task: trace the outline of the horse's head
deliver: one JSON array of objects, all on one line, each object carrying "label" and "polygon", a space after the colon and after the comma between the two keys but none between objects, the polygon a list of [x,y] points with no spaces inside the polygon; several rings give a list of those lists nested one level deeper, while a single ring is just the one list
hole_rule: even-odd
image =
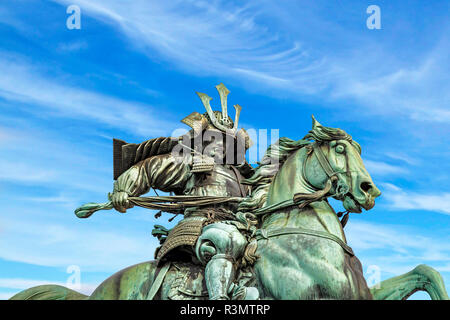
[{"label": "horse's head", "polygon": [[317,189],[323,189],[331,183],[331,188],[329,192],[335,199],[343,201],[344,208],[350,212],[360,213],[362,208],[369,210],[375,205],[375,200],[381,193],[374,183],[371,177],[365,168],[360,155],[361,151],[359,144],[352,140],[351,136],[340,129],[331,128],[322,126],[313,116],[313,128],[304,138],[315,140],[312,144],[308,146],[309,157],[305,162],[303,173],[305,180],[312,186]]}]

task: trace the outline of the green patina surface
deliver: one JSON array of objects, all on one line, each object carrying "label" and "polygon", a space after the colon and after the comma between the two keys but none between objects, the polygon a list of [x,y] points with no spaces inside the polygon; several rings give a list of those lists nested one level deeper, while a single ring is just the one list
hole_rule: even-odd
[{"label": "green patina surface", "polygon": [[[313,118],[313,128],[303,139],[295,141],[284,137],[268,149],[257,169],[246,168],[240,163],[223,164],[215,161],[217,154],[223,154],[227,146],[216,139],[201,150],[195,149],[184,158],[190,160],[202,152],[202,161],[177,162],[164,144],[167,139],[150,140],[140,145],[125,145],[122,150],[132,150],[135,161],[130,160],[127,168],[122,167],[109,203],[85,205],[77,210],[78,217],[87,217],[97,210],[114,208],[123,212],[135,205],[184,214],[184,219],[171,231],[158,226],[154,233],[160,240],[162,245],[157,253],[157,260],[138,264],[118,272],[107,279],[88,297],[61,286],[41,286],[22,291],[11,299],[201,299],[405,299],[418,290],[429,292],[432,299],[449,299],[442,278],[432,267],[420,265],[410,272],[384,281],[372,288],[367,286],[359,259],[354,255],[345,238],[344,227],[348,220],[348,213],[360,213],[373,208],[376,198],[381,194],[365,168],[361,156],[361,147],[343,130],[323,126]],[[211,111],[208,95],[199,94],[207,111],[206,115],[192,114],[182,121],[194,128],[194,120],[199,123],[200,131],[212,129],[227,136],[238,137],[237,124],[241,107],[237,106],[237,116],[234,123],[226,113],[226,97],[229,92],[222,84],[218,88],[222,104],[222,113]],[[176,197],[165,199],[171,203],[179,198],[178,205],[156,204],[153,198],[140,198],[150,187],[175,193]],[[342,202],[347,212],[341,220],[341,213],[336,213],[326,200],[331,197]],[[191,137],[198,133],[193,129]]]}]

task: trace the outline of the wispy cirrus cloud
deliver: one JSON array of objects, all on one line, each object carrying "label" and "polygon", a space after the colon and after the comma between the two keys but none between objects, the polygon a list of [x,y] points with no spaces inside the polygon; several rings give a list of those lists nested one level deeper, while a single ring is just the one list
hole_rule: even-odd
[{"label": "wispy cirrus cloud", "polygon": [[385,272],[396,275],[409,271],[416,266],[423,263],[429,264],[440,271],[448,271],[448,267],[450,260],[450,242],[446,241],[440,236],[433,236],[423,234],[418,228],[404,225],[394,225],[364,222],[359,219],[350,221],[345,230],[348,242],[354,248],[362,262],[367,265],[376,264]]},{"label": "wispy cirrus cloud", "polygon": [[7,292],[0,292],[0,300],[7,300],[17,293],[18,292],[9,291]]},{"label": "wispy cirrus cloud", "polygon": [[365,166],[370,174],[373,175],[383,176],[388,175],[399,175],[407,173],[408,171],[406,168],[398,166],[393,165],[382,161],[364,160],[364,162]]},{"label": "wispy cirrus cloud", "polygon": [[384,183],[383,185],[388,191],[384,196],[391,208],[398,210],[421,210],[432,211],[450,215],[450,209],[449,205],[450,201],[450,193],[439,191],[434,194],[420,193],[416,191],[406,191],[390,183]]},{"label": "wispy cirrus cloud", "polygon": [[413,165],[418,165],[420,161],[419,159],[413,158],[401,152],[397,151],[398,152],[386,152],[384,155],[390,158],[395,160],[399,160],[409,165],[415,166]]},{"label": "wispy cirrus cloud", "polygon": [[[449,45],[446,36],[447,24],[435,32],[442,36],[431,48],[420,52],[424,59],[410,64],[377,47],[363,31],[347,31],[344,26],[321,15],[314,5],[278,5],[265,1],[254,4],[249,2],[238,4],[220,1],[192,1],[150,2],[141,0],[135,1],[131,4],[120,1],[105,2],[80,0],[76,3],[88,14],[114,26],[126,35],[138,50],[153,56],[155,51],[181,68],[197,75],[210,75],[255,81],[266,94],[276,93],[265,89],[270,88],[293,93],[298,97],[306,95],[326,97],[330,101],[351,100],[358,103],[367,112],[377,114],[401,114],[417,121],[450,122],[450,117],[446,107],[450,90],[448,76],[438,71],[449,67],[448,52]],[[305,17],[313,29],[321,24],[321,41],[329,41],[330,45],[326,50],[321,50],[321,44],[291,28],[298,26],[307,27],[298,20]],[[347,32],[359,40],[360,49],[349,51],[334,46],[339,44],[339,36],[348,42]],[[348,20],[352,17],[354,9],[341,5],[340,11],[348,12]],[[61,4],[69,4],[73,1],[57,0]],[[326,32],[325,28],[341,32]],[[248,81],[240,81],[249,88]]]},{"label": "wispy cirrus cloud", "polygon": [[0,97],[12,103],[19,103],[34,106],[26,109],[28,112],[41,114],[46,111],[49,116],[60,118],[85,119],[115,128],[121,129],[140,136],[147,136],[166,134],[169,128],[174,128],[175,124],[161,118],[151,116],[156,114],[153,107],[139,103],[134,103],[93,91],[87,90],[70,84],[65,80],[57,76],[51,77],[44,75],[37,66],[32,65],[24,59],[5,52],[0,52]]},{"label": "wispy cirrus cloud", "polygon": [[38,169],[34,166],[24,162],[12,161],[0,160],[1,165],[0,168],[0,180],[7,181],[30,182],[47,182],[52,180],[55,176],[55,171],[51,169]]},{"label": "wispy cirrus cloud", "polygon": [[[84,143],[79,144],[66,142],[56,133],[28,128],[22,124],[11,121],[10,125],[15,127],[0,127],[0,134],[4,137],[0,142],[0,148],[2,152],[0,159],[0,180],[1,184],[16,183],[27,185],[36,185],[46,189],[54,188],[57,194],[42,196],[29,196],[25,193],[20,195],[23,201],[42,201],[46,198],[56,198],[67,204],[72,204],[78,197],[73,197],[69,201],[68,194],[73,196],[85,192],[96,193],[108,190],[111,186],[109,170],[110,164],[96,158],[95,153],[89,153],[83,150]],[[91,168],[87,164],[96,164],[96,168]],[[61,188],[65,194],[61,196]],[[66,197],[67,201],[62,201]]]},{"label": "wispy cirrus cloud", "polygon": [[95,223],[88,226],[73,221],[71,226],[50,222],[27,221],[23,219],[1,217],[0,222],[1,235],[0,248],[0,258],[7,260],[43,266],[58,267],[66,267],[70,265],[78,265],[82,271],[89,270],[96,270],[113,272],[136,263],[151,260],[157,241],[146,235],[141,237],[117,229],[105,231],[100,231],[95,227]]},{"label": "wispy cirrus cloud", "polygon": [[[84,12],[116,27],[128,37],[138,50],[153,56],[155,50],[179,67],[197,75],[210,75],[251,79],[261,84],[269,84],[273,87],[301,90],[307,93],[316,92],[325,85],[319,76],[312,76],[313,73],[322,74],[327,70],[322,57],[312,57],[300,41],[291,41],[283,35],[283,31],[273,29],[261,22],[267,13],[261,4],[224,2],[220,1],[187,1],[151,2],[139,0],[126,4],[120,1],[100,2],[101,1],[76,1]],[[57,2],[65,4],[71,2],[62,0]]]},{"label": "wispy cirrus cloud", "polygon": [[339,82],[332,94],[334,98],[342,99],[351,98],[365,105],[373,107],[375,113],[398,112],[408,115],[411,119],[422,122],[450,122],[450,114],[447,104],[450,100],[450,93],[449,76],[440,70],[450,67],[450,60],[448,59],[449,43],[444,37],[425,55],[424,59],[417,64],[406,66],[394,65],[383,73],[371,76],[366,75],[361,71],[351,67],[347,68],[348,74],[343,81]]}]

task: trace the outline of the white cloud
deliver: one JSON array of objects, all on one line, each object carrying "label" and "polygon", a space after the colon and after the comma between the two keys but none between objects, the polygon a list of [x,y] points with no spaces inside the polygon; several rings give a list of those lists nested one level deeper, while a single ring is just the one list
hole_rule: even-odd
[{"label": "white cloud", "polygon": [[[340,44],[339,39],[328,39],[335,33],[325,32],[335,29],[343,33],[343,26],[332,20],[327,20],[317,12],[314,6],[279,5],[266,1],[250,4],[237,5],[221,1],[180,1],[152,2],[137,0],[131,3],[114,0],[109,2],[78,0],[78,5],[89,15],[113,25],[123,32],[138,49],[153,56],[155,51],[181,68],[197,75],[212,75],[250,81],[241,81],[242,85],[252,90],[261,90],[265,93],[273,94],[280,90],[294,92],[297,98],[306,95],[319,95],[330,100],[356,100],[367,112],[388,114],[399,113],[419,121],[429,121],[450,122],[450,115],[445,104],[449,99],[449,83],[443,70],[448,69],[448,44],[445,40],[445,27],[440,30],[443,40],[437,43],[427,51],[421,50],[419,63],[406,63],[384,47],[384,41],[377,46],[361,33],[352,33],[353,42],[358,41],[359,49],[343,53],[341,48],[332,47]],[[320,42],[296,29],[300,26],[305,27],[300,21],[303,17],[314,28],[321,24],[321,40],[330,43],[326,50],[320,50]],[[73,2],[68,0],[56,0],[60,3],[68,4]]]},{"label": "white cloud", "polygon": [[36,221],[31,221],[31,217],[24,219],[18,215],[13,219],[4,217],[0,218],[0,258],[7,260],[43,266],[60,267],[66,267],[72,265],[78,265],[82,271],[95,271],[114,272],[131,265],[145,261],[152,260],[157,241],[150,236],[149,232],[140,232],[135,228],[133,234],[123,228],[119,229],[107,224],[107,231],[99,229],[100,225],[91,219],[89,225],[74,220],[71,226],[56,223],[48,223]]},{"label": "white cloud", "polygon": [[450,193],[442,192],[436,192],[436,194],[427,194],[411,191],[405,191],[395,185],[383,183],[384,186],[390,191],[384,194],[384,198],[388,201],[390,207],[394,209],[403,210],[420,210],[433,211],[446,214],[450,214]]},{"label": "white cloud", "polygon": [[[332,91],[332,97],[339,99],[352,99],[364,106],[369,107],[374,114],[391,114],[400,113],[420,122],[450,122],[450,114],[447,108],[447,102],[450,98],[450,88],[447,74],[441,71],[449,68],[448,52],[449,48],[447,40],[441,40],[427,51],[420,53],[425,56],[418,63],[406,66],[388,56],[384,57],[379,54],[374,56],[368,54],[368,58],[360,57],[353,57],[349,60],[357,62],[352,66],[344,63],[338,67],[342,67],[347,71],[343,71],[346,75],[335,87]],[[365,69],[370,62],[375,66],[379,67],[377,72],[371,74]],[[441,36],[445,39],[445,31]],[[360,65],[357,61],[363,61]]]},{"label": "white cloud", "polygon": [[17,293],[18,292],[0,292],[0,300],[7,300]]},{"label": "white cloud", "polygon": [[0,127],[0,133],[6,138],[0,140],[0,145],[2,152],[0,159],[0,182],[7,183],[12,182],[26,184],[39,185],[44,189],[55,188],[58,195],[36,197],[25,194],[20,195],[22,202],[30,200],[42,202],[47,197],[53,198],[62,196],[59,188],[64,187],[64,197],[69,201],[65,203],[73,203],[76,199],[76,194],[83,190],[97,193],[109,191],[112,184],[110,166],[109,162],[105,163],[103,159],[91,151],[87,150],[87,143],[76,144],[63,139],[59,134],[44,130],[34,130],[25,125],[11,121],[10,125],[14,126],[14,129]]},{"label": "white cloud", "polygon": [[434,195],[424,195],[419,193],[413,192],[399,192],[399,193],[387,196],[388,200],[390,201],[393,208],[407,210],[421,210],[434,211],[447,214],[450,214],[450,209],[449,205],[450,201],[450,193],[441,193]]},{"label": "white cloud", "polygon": [[410,165],[417,165],[419,161],[419,159],[413,158],[403,153],[397,151],[396,153],[392,152],[386,152],[385,155],[393,159],[402,161]]},{"label": "white cloud", "polygon": [[364,222],[359,219],[351,219],[345,229],[348,242],[364,265],[378,265],[383,271],[393,275],[398,275],[409,271],[418,265],[424,263],[429,265],[441,272],[447,272],[450,259],[450,240],[437,235],[424,235],[419,229],[402,225],[392,225]]},{"label": "white cloud", "polygon": [[[307,93],[316,92],[327,84],[314,73],[323,74],[327,72],[322,56],[317,58],[309,56],[307,49],[298,41],[288,41],[281,31],[275,30],[260,22],[266,12],[262,3],[255,4],[235,5],[229,2],[217,1],[186,1],[152,2],[138,0],[128,4],[121,1],[110,1],[106,3],[99,1],[86,1],[82,0],[77,2],[85,13],[111,24],[123,32],[138,49],[153,56],[155,50],[181,68],[197,75],[218,75],[222,77],[249,78],[258,83],[291,90],[302,90]],[[57,2],[67,4],[71,1],[61,0]]]},{"label": "white cloud", "polygon": [[398,175],[405,174],[408,172],[406,168],[396,166],[383,162],[380,161],[364,160],[364,164],[369,174],[374,175],[391,175],[395,174]]},{"label": "white cloud", "polygon": [[30,30],[29,25],[25,22],[19,18],[17,16],[13,11],[9,9],[5,6],[1,6],[3,7],[0,7],[0,24],[4,24],[5,25],[10,26],[25,33],[25,32],[30,33],[36,34],[37,33],[36,29]]},{"label": "white cloud", "polygon": [[14,103],[22,103],[40,106],[38,110],[31,107],[26,110],[30,112],[38,112],[41,116],[46,110],[51,116],[92,120],[108,126],[124,130],[145,137],[156,135],[166,134],[169,128],[173,128],[179,125],[162,119],[153,107],[139,103],[127,102],[120,99],[76,87],[57,77],[51,79],[40,72],[36,67],[21,59],[1,52],[0,57],[0,97]]},{"label": "white cloud", "polygon": [[50,169],[38,169],[32,166],[27,163],[18,161],[14,162],[10,161],[0,160],[1,165],[0,168],[0,181],[2,180],[24,182],[47,182],[51,180],[55,175],[54,170]]}]

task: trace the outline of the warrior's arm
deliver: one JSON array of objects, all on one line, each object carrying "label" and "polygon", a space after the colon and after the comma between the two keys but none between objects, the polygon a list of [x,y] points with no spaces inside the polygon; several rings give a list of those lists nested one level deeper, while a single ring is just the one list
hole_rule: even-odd
[{"label": "warrior's arm", "polygon": [[128,201],[128,196],[139,196],[148,192],[151,187],[166,192],[182,190],[191,175],[190,168],[190,157],[183,158],[175,157],[171,153],[161,155],[153,156],[139,162],[120,175],[114,185],[114,189],[111,198],[112,203],[117,210],[121,212],[125,212],[127,208],[131,207]]}]

